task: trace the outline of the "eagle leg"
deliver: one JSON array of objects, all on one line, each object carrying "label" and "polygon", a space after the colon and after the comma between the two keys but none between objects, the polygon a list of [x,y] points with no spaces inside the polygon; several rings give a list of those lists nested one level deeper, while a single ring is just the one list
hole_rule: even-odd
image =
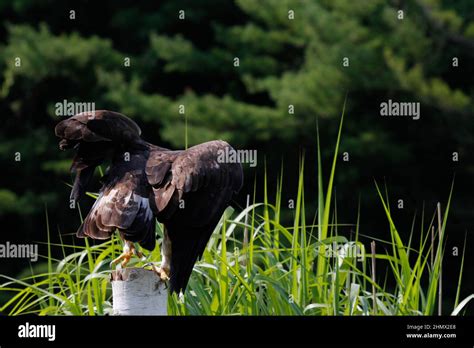
[{"label": "eagle leg", "polygon": [[164,227],[163,230],[164,232],[162,248],[162,261],[161,266],[159,270],[159,275],[162,280],[169,280],[170,278],[170,262],[172,254],[171,241],[168,234],[166,227]]},{"label": "eagle leg", "polygon": [[144,257],[143,256],[143,255],[140,251],[136,249],[133,243],[129,241],[125,241],[125,243],[122,254],[111,262],[111,265],[116,265],[122,260],[121,265],[124,269],[129,262],[131,258],[135,255],[140,258]]},{"label": "eagle leg", "polygon": [[161,267],[157,267],[154,263],[150,262],[143,267],[151,266],[153,272],[155,272],[162,281],[170,281],[170,267],[171,253],[172,255],[171,248],[171,240],[168,235],[166,228],[164,228],[164,235],[162,247],[162,258]]}]

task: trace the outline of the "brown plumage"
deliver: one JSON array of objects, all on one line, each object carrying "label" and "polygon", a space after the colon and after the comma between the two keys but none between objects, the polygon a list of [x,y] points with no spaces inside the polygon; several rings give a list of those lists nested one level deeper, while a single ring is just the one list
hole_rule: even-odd
[{"label": "brown plumage", "polygon": [[84,194],[96,167],[107,160],[111,161],[109,169],[102,181],[103,185],[98,198],[76,234],[80,237],[89,237],[97,239],[107,239],[117,230],[125,241],[139,243],[144,249],[153,250],[155,246],[155,218],[164,224],[171,247],[169,264],[170,290],[177,292],[185,290],[195,262],[201,256],[214,229],[233,196],[242,187],[243,177],[241,165],[237,163],[223,163],[218,161],[219,152],[232,148],[225,141],[212,141],[198,145],[182,151],[173,151],[147,143],[140,138],[141,131],[137,124],[125,116],[111,111],[102,110],[91,113],[82,113],[60,122],[55,129],[56,135],[61,139],[59,144],[62,150],[72,148],[77,150],[71,168],[76,174],[70,199],[79,200]]}]

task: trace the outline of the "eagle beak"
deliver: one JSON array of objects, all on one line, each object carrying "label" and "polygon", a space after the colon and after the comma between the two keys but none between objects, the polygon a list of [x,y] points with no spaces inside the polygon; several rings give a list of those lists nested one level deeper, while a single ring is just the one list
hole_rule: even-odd
[{"label": "eagle beak", "polygon": [[59,143],[59,149],[63,151],[66,150],[68,144],[66,139],[62,139]]},{"label": "eagle beak", "polygon": [[79,142],[71,141],[66,139],[62,139],[59,143],[59,149],[63,151],[67,149],[74,148],[75,150],[79,146]]}]

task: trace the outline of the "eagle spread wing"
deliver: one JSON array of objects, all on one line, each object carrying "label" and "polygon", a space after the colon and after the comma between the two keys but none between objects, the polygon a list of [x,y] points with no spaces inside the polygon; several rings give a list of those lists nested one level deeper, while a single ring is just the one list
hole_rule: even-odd
[{"label": "eagle spread wing", "polygon": [[233,195],[240,190],[243,180],[241,165],[236,163],[218,163],[219,154],[231,146],[223,141],[211,141],[190,148],[182,152],[151,151],[146,167],[146,172],[149,184],[153,187],[152,202],[158,220],[164,223],[171,240],[172,255],[171,259],[170,286],[172,291],[184,290],[192,271],[194,263],[202,254],[204,249],[224,211],[229,204]]},{"label": "eagle spread wing", "polygon": [[220,154],[233,149],[225,141],[213,141],[201,144],[182,151],[172,151],[147,143],[140,138],[141,130],[132,120],[121,114],[104,110],[91,113],[81,113],[59,123],[55,130],[57,136],[61,138],[60,145],[61,150],[72,148],[77,150],[71,169],[76,175],[70,199],[78,200],[83,196],[97,166],[107,160],[111,161],[109,170],[102,180],[103,184],[99,196],[77,233],[79,237],[87,236],[98,239],[107,239],[117,229],[124,241],[137,242],[143,247],[151,251],[155,246],[155,222],[154,217],[164,225],[171,242],[170,279],[170,289],[177,292],[185,290],[195,262],[201,256],[214,229],[233,196],[242,187],[243,177],[241,165],[237,163],[227,163],[219,160]]}]

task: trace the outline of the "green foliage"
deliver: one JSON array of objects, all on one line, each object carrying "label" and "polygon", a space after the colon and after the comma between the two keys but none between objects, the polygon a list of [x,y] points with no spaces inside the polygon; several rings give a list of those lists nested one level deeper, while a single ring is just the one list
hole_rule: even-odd
[{"label": "green foliage", "polygon": [[[95,66],[107,67],[113,65],[118,65],[120,61],[119,56],[112,48],[110,41],[94,37],[86,39],[75,33],[68,35],[55,36],[49,30],[45,23],[41,23],[37,31],[29,26],[17,25],[8,26],[9,34],[9,42],[2,52],[1,57],[5,65],[1,95],[4,97],[8,95],[13,84],[17,81],[22,83],[22,88],[27,89],[32,88],[37,84],[46,79],[55,77],[64,79],[81,80],[88,71],[94,71]],[[21,59],[20,66],[14,65],[17,57]]]},{"label": "green foliage", "polygon": [[[370,268],[370,255],[364,255],[362,262],[348,252],[355,245],[364,250],[360,241],[348,239],[335,233],[338,224],[327,225],[332,231],[331,236],[323,240],[316,239],[311,233],[319,226],[300,224],[305,213],[302,182],[300,180],[298,201],[293,226],[282,226],[277,216],[278,204],[253,203],[236,215],[229,210],[218,225],[201,260],[196,265],[183,301],[175,296],[169,298],[169,314],[174,315],[420,315],[433,314],[440,266],[442,261],[441,247],[437,249],[435,265],[429,266],[428,261],[432,246],[424,238],[417,249],[405,244],[399,237],[388,212],[392,242],[381,241],[393,246],[393,253],[376,253],[376,259],[388,261],[391,266],[390,276],[394,278],[397,284],[394,290],[387,289],[380,279],[373,283],[370,275],[362,270]],[[10,300],[0,309],[12,315],[35,313],[42,315],[96,315],[111,314],[110,261],[121,252],[121,243],[115,237],[110,241],[94,246],[50,245],[64,249],[63,260],[50,259],[51,270],[33,274],[20,280],[5,276],[0,291],[12,294]],[[321,245],[328,246],[336,242],[346,251],[333,258],[325,258],[324,271],[318,275],[313,271]],[[460,314],[472,296],[462,301],[457,308],[453,308],[454,314]],[[243,229],[247,229],[250,236],[249,245],[244,245],[241,238]],[[156,262],[160,261],[159,248],[147,257]],[[373,305],[372,285],[375,290],[377,306]],[[409,262],[408,253],[414,254],[415,262]],[[420,227],[430,231],[432,224]],[[135,259],[131,266],[141,266]],[[321,291],[318,284],[324,284]]]},{"label": "green foliage", "polygon": [[[8,40],[1,55],[4,66],[2,94],[6,98],[14,87],[24,92],[53,77],[69,80],[93,90],[76,96],[82,99],[93,98],[97,103],[108,104],[115,109],[126,110],[132,116],[149,120],[158,125],[164,139],[177,146],[182,146],[185,142],[172,131],[183,126],[175,106],[189,101],[191,143],[204,141],[230,129],[236,142],[243,145],[250,144],[263,131],[262,141],[275,136],[290,142],[301,137],[312,138],[310,130],[316,116],[330,118],[335,115],[347,89],[368,95],[383,90],[385,95],[396,95],[422,101],[437,108],[443,113],[472,111],[472,102],[468,91],[453,86],[443,77],[451,68],[446,55],[432,53],[440,43],[426,31],[422,24],[428,21],[419,6],[410,6],[401,26],[395,8],[380,0],[362,4],[343,1],[241,1],[236,4],[247,17],[245,23],[235,25],[211,24],[213,39],[205,45],[195,43],[181,34],[167,35],[150,31],[148,47],[136,56],[114,50],[111,40],[92,36],[86,38],[77,33],[54,35],[43,22],[37,29],[24,25],[8,25]],[[452,32],[460,31],[462,20],[459,14],[436,3],[432,15]],[[185,84],[170,97],[164,82],[183,76]],[[360,127],[366,127],[372,122],[374,110],[358,109]],[[118,75],[107,83],[96,75],[99,70]],[[266,95],[269,106],[248,101],[256,95]],[[207,85],[198,79],[187,85],[185,76],[209,81],[220,86]],[[132,69],[123,68],[123,59],[132,56]],[[289,117],[287,108],[290,104],[295,106],[296,115]],[[350,57],[350,69],[342,66],[343,57]],[[14,57],[22,57],[21,69],[14,65]],[[233,67],[233,57],[240,57],[240,68]],[[295,12],[296,20],[288,20],[289,9]],[[247,135],[248,128],[254,129],[254,134]],[[128,17],[118,16],[121,24]],[[20,107],[11,102],[10,106],[16,110]],[[186,92],[197,88],[198,94]],[[132,89],[133,95],[123,95]],[[159,74],[159,81],[151,80]],[[159,108],[164,102],[169,107]]]},{"label": "green foliage", "polygon": [[4,189],[0,189],[0,212],[4,213],[10,211],[15,210],[17,200],[17,196],[12,192],[8,190]]}]

